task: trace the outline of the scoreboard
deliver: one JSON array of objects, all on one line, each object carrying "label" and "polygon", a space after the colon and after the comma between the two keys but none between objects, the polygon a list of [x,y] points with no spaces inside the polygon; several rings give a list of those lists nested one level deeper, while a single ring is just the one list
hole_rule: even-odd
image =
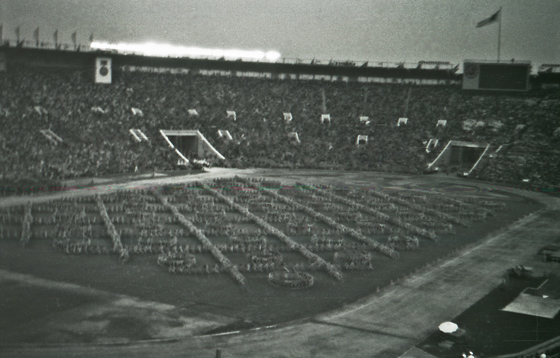
[{"label": "scoreboard", "polygon": [[522,62],[500,63],[496,62],[494,63],[471,61],[465,61],[463,69],[463,82],[462,86],[463,90],[506,91],[527,91],[529,88],[529,80],[531,68],[530,62]]}]

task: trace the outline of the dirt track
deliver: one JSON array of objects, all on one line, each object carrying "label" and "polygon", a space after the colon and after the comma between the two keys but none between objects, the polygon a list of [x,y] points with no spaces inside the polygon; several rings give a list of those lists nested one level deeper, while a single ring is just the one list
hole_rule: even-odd
[{"label": "dirt track", "polygon": [[143,179],[144,176],[132,179],[128,182],[111,183],[106,180],[100,181],[102,184],[82,187],[82,183],[90,182],[92,180],[86,179],[87,180],[70,181],[63,183],[70,188],[76,188],[48,194],[32,196],[21,196],[0,198],[0,208],[16,205],[22,205],[29,201],[36,203],[44,202],[63,197],[77,197],[108,193],[119,190],[147,187],[154,185],[160,185],[183,182],[203,180],[209,180],[221,177],[231,177],[237,175],[250,175],[254,170],[243,170],[216,168],[212,168],[206,173],[183,176],[175,176],[167,177],[157,176],[154,178]]},{"label": "dirt track", "polygon": [[[211,337],[191,337],[175,342],[159,344],[134,344],[122,346],[81,346],[5,349],[0,351],[0,357],[120,357],[124,356],[145,357],[214,357],[216,348],[222,349],[222,357],[420,357],[418,351],[409,349],[437,329],[439,323],[453,318],[478,300],[499,283],[506,269],[524,261],[535,254],[537,249],[546,244],[560,243],[560,229],[555,218],[560,217],[560,200],[529,192],[518,191],[520,195],[530,196],[548,204],[547,208],[520,221],[501,233],[447,261],[438,263],[413,276],[403,280],[377,294],[338,311],[318,316],[311,320],[282,327]],[[459,186],[473,184],[448,177],[426,177],[422,180],[396,176],[390,179],[422,184],[450,182]],[[192,180],[213,177],[222,177],[239,174],[266,175],[264,171],[249,171],[229,172],[225,171],[207,174]],[[319,181],[325,173],[307,172],[303,175],[308,182]],[[290,179],[290,174],[302,178],[302,173],[281,172],[275,171],[274,176]],[[349,176],[364,181],[371,180],[362,173],[344,175]],[[129,184],[125,187],[133,187],[154,183],[148,180]],[[106,191],[113,189],[100,187],[94,190]],[[168,178],[174,182],[182,178]]]}]

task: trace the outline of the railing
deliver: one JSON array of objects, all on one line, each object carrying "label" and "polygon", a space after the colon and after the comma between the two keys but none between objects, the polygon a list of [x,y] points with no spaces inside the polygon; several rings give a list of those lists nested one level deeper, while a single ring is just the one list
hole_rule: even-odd
[{"label": "railing", "polygon": [[[446,61],[430,61],[408,62],[377,61],[373,60],[340,60],[336,59],[324,60],[311,59],[289,58],[280,58],[275,63],[318,65],[344,67],[380,68],[395,69],[399,68],[406,69],[435,69],[450,70],[458,67],[457,65]],[[23,39],[19,41],[12,39],[6,39],[1,42],[4,46],[56,50],[72,52],[76,51],[85,52],[101,51],[90,47],[90,43],[86,44],[76,43],[77,44],[60,43],[56,44],[52,42],[39,41],[38,46],[36,41]],[[197,59],[216,60],[219,58],[209,57],[201,57],[197,56]],[[271,62],[267,60],[252,60],[249,62]],[[134,55],[143,55],[139,53],[127,52]],[[119,53],[116,51],[111,51],[103,50],[103,52],[112,52]]]},{"label": "railing", "polygon": [[503,60],[497,61],[499,60],[495,60],[469,59],[465,59],[464,62],[484,63],[487,64],[504,64],[508,63],[521,64],[531,64],[531,61],[525,60],[514,60],[516,59],[510,60]]}]

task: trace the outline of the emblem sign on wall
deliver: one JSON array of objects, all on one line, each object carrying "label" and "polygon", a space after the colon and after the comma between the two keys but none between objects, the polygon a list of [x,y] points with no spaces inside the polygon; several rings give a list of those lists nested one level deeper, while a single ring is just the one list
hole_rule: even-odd
[{"label": "emblem sign on wall", "polygon": [[108,57],[96,57],[96,62],[95,83],[101,83],[110,84],[112,81],[112,59]]}]

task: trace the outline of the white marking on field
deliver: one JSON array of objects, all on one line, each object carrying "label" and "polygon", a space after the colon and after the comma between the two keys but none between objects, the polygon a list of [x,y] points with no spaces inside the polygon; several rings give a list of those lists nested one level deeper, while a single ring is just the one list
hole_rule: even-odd
[{"label": "white marking on field", "polygon": [[218,333],[211,335],[208,336],[214,337],[219,336],[223,336],[239,334],[240,333],[239,329],[238,331],[232,331],[228,332]]}]

